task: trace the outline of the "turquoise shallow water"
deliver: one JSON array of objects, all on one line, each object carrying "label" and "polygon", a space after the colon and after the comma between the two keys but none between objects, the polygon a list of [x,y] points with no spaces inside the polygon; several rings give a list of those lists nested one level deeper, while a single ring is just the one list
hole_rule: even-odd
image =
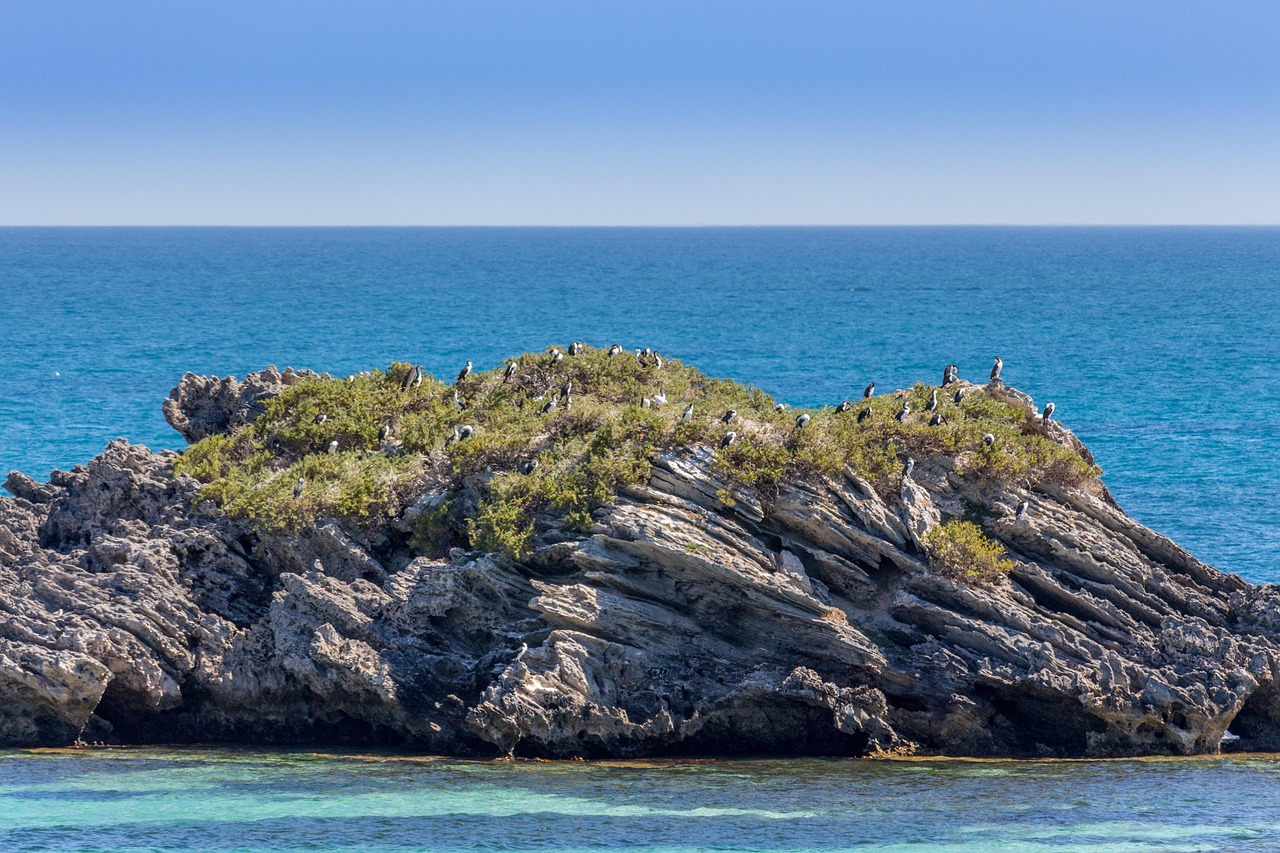
[{"label": "turquoise shallow water", "polygon": [[167,851],[666,850],[1053,851],[1260,851],[1280,849],[1280,761],[1270,757],[1098,762],[832,761],[808,760],[622,764],[514,763],[276,753],[112,749],[56,752],[0,752],[0,850]]},{"label": "turquoise shallow water", "polygon": [[1005,379],[1045,402],[1092,447],[1118,500],[1131,514],[1188,547],[1206,561],[1256,581],[1280,581],[1280,468],[1280,385],[1275,376],[1280,324],[1280,228],[307,229],[0,229],[0,471],[16,468],[37,476],[87,460],[117,435],[158,448],[182,444],[160,417],[160,400],[185,372],[240,374],[273,363],[344,373],[411,359],[448,378],[469,358],[488,368],[510,354],[572,340],[655,347],[720,375],[755,383],[792,404],[836,403],[874,379],[882,390],[940,378],[943,365],[955,361],[966,378],[985,378],[994,354],[1005,357]]}]

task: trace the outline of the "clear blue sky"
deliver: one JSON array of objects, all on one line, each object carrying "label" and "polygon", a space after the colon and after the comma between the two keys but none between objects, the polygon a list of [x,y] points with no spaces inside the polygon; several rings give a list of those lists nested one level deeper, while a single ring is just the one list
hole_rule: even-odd
[{"label": "clear blue sky", "polygon": [[0,5],[0,224],[563,224],[1280,223],[1280,2],[886,0],[882,2],[611,2],[382,2],[11,0]]}]

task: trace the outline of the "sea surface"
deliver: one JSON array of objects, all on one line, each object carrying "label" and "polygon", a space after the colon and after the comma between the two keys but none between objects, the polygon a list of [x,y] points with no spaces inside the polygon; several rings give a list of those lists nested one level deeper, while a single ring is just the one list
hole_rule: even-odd
[{"label": "sea surface", "polygon": [[942,761],[792,760],[601,763],[464,762],[444,759],[195,750],[98,749],[74,751],[0,752],[0,849],[8,851],[222,851],[523,851],[856,850],[868,853],[950,851],[1265,851],[1280,849],[1280,761],[1274,756],[1132,761]]},{"label": "sea surface", "polygon": [[1114,495],[1131,515],[1182,544],[1208,563],[1257,582],[1280,578],[1280,228],[991,228],[707,228],[703,229],[375,228],[249,229],[203,228],[0,228],[0,474],[15,468],[43,480],[52,468],[84,463],[118,435],[159,450],[184,444],[161,416],[161,400],[185,372],[240,375],[276,363],[344,374],[404,360],[421,363],[438,376],[451,378],[468,358],[483,370],[514,354],[580,339],[599,345],[650,346],[720,375],[752,383],[795,405],[836,404],[874,379],[881,391],[940,379],[944,364],[957,362],[964,378],[983,381],[996,354],[1005,358],[1005,380],[1046,403],[1092,447]]}]

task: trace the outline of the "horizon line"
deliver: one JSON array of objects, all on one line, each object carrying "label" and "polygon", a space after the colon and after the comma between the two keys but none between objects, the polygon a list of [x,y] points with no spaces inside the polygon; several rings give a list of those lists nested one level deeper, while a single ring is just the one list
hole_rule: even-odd
[{"label": "horizon line", "polygon": [[32,223],[18,224],[0,223],[0,228],[8,229],[31,228],[165,228],[184,229],[207,228],[277,228],[300,229],[309,228],[376,229],[402,228],[424,229],[428,228],[507,229],[527,228],[532,229],[593,229],[757,229],[812,228],[848,229],[863,228],[1278,228],[1280,222],[1256,223],[1243,222],[1237,223],[1025,223],[778,223],[760,224],[724,223],[702,224],[657,223],[641,224],[532,224],[528,223],[486,224],[467,223],[437,224],[394,223],[388,224],[283,224],[237,223],[181,223],[159,224],[135,223]]}]

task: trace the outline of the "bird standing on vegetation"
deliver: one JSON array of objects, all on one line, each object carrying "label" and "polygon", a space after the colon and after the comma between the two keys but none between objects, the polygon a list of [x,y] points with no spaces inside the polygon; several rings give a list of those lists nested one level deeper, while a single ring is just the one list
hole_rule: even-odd
[{"label": "bird standing on vegetation", "polygon": [[945,419],[940,412],[935,412],[927,424],[931,427],[939,426],[945,423]]},{"label": "bird standing on vegetation", "polygon": [[959,388],[955,393],[953,398],[955,405],[960,405],[966,395],[965,388]]},{"label": "bird standing on vegetation", "polygon": [[317,425],[323,424],[327,419],[327,415],[323,413],[319,413],[315,417],[312,422]]},{"label": "bird standing on vegetation", "polygon": [[895,417],[900,422],[905,422],[905,421],[910,413],[911,409],[909,402],[904,399],[902,407]]},{"label": "bird standing on vegetation", "polygon": [[864,389],[864,393],[863,398],[867,399],[871,398],[874,394],[875,390],[875,382],[873,381]]},{"label": "bird standing on vegetation", "polygon": [[611,358],[612,357],[619,355],[623,352],[622,348],[619,344],[615,344],[610,347],[608,354]]},{"label": "bird standing on vegetation", "polygon": [[568,379],[562,388],[561,391],[562,396],[567,397],[570,395],[573,389],[573,379]]},{"label": "bird standing on vegetation", "polygon": [[868,419],[871,415],[872,411],[870,407],[866,407],[861,411],[857,417],[857,422],[862,423]]},{"label": "bird standing on vegetation", "polygon": [[724,424],[731,424],[737,417],[738,413],[732,409],[728,409],[721,419]]},{"label": "bird standing on vegetation", "polygon": [[465,404],[461,400],[458,393],[456,387],[453,391],[453,402],[458,411],[463,411],[465,408]]},{"label": "bird standing on vegetation", "polygon": [[337,440],[333,440],[329,443],[327,451],[329,455],[333,455],[337,453],[339,443]]},{"label": "bird standing on vegetation", "polygon": [[932,389],[931,398],[926,407],[926,411],[934,411],[938,408],[937,389]]},{"label": "bird standing on vegetation", "polygon": [[295,500],[300,499],[303,495],[305,484],[305,480],[303,477],[299,477],[296,482],[293,492],[293,496]]},{"label": "bird standing on vegetation", "polygon": [[653,407],[653,401],[647,396],[642,398],[641,406],[642,408],[649,409]]},{"label": "bird standing on vegetation", "polygon": [[389,424],[385,424],[380,427],[378,434],[378,441],[384,443],[389,439],[391,432],[391,428]]},{"label": "bird standing on vegetation", "polygon": [[668,399],[665,393],[665,386],[662,386],[658,394],[655,396],[653,401],[655,405],[660,406],[667,404]]},{"label": "bird standing on vegetation", "polygon": [[775,413],[781,413],[787,410],[788,406],[784,403],[776,403],[774,407]]},{"label": "bird standing on vegetation", "polygon": [[995,442],[995,436],[990,433],[986,433],[981,437],[981,441],[984,446],[989,447],[993,446]]},{"label": "bird standing on vegetation", "polygon": [[801,429],[806,428],[812,418],[808,413],[803,413],[796,418],[796,428]]},{"label": "bird standing on vegetation", "polygon": [[557,348],[552,348],[551,353],[551,362],[553,365],[559,363],[564,357],[563,352]]},{"label": "bird standing on vegetation", "polygon": [[411,387],[415,387],[421,384],[422,378],[422,368],[414,364],[409,370],[401,386],[401,392],[407,392]]},{"label": "bird standing on vegetation", "polygon": [[471,373],[473,369],[473,362],[469,359],[464,367],[457,376],[456,382],[461,382],[467,378]]},{"label": "bird standing on vegetation", "polygon": [[542,406],[541,413],[544,414],[548,414],[554,412],[558,404],[558,397],[554,394],[549,401]]},{"label": "bird standing on vegetation", "polygon": [[520,472],[526,475],[530,474],[540,466],[540,462],[535,458],[521,463],[520,468]]},{"label": "bird standing on vegetation", "polygon": [[1048,424],[1052,419],[1056,407],[1053,402],[1048,402],[1043,411],[1042,419],[1043,423]]},{"label": "bird standing on vegetation", "polygon": [[682,417],[682,422],[687,423],[691,423],[694,413],[694,405],[692,401],[684,411]]},{"label": "bird standing on vegetation", "polygon": [[582,345],[576,341],[572,341],[568,350],[568,354],[575,357],[582,353]]},{"label": "bird standing on vegetation", "polygon": [[733,431],[728,431],[723,437],[720,446],[722,450],[729,447],[737,440],[737,433]]},{"label": "bird standing on vegetation", "polygon": [[944,378],[942,384],[944,386],[948,385],[958,380],[958,367],[954,364],[948,364],[944,370]]},{"label": "bird standing on vegetation", "polygon": [[1000,380],[1003,365],[1003,361],[1001,357],[997,356],[994,360],[993,366],[990,375],[990,381],[994,382],[995,381]]},{"label": "bird standing on vegetation", "polygon": [[852,409],[852,404],[847,400],[840,402],[835,411],[838,415],[849,411]]},{"label": "bird standing on vegetation", "polygon": [[660,355],[654,352],[652,357],[653,359],[653,364],[652,366],[656,369],[661,369],[663,365],[663,362]]},{"label": "bird standing on vegetation", "polygon": [[512,359],[507,365],[504,375],[504,383],[508,382],[515,374],[518,368],[518,359]]}]

